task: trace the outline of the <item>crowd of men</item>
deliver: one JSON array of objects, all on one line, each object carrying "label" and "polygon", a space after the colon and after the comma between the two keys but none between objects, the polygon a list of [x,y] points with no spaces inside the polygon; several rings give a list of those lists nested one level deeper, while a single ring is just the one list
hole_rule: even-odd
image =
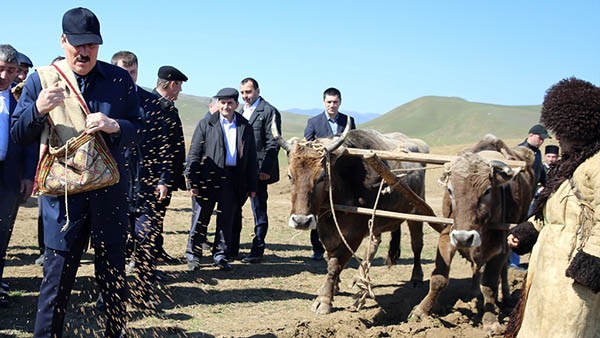
[{"label": "crowd of men", "polygon": [[[47,150],[50,133],[63,145],[71,136],[83,133],[100,135],[117,165],[121,180],[112,186],[66,196],[38,195],[39,214],[38,233],[41,255],[36,261],[43,269],[34,333],[34,337],[61,337],[68,300],[82,254],[89,246],[94,249],[96,278],[99,288],[98,306],[106,310],[106,337],[122,337],[126,319],[126,302],[147,309],[155,309],[158,303],[154,286],[165,275],[156,269],[157,262],[179,262],[164,251],[162,232],[165,214],[174,190],[188,190],[192,198],[193,214],[185,256],[189,272],[199,269],[203,251],[209,251],[215,266],[225,271],[232,271],[231,261],[240,260],[245,263],[260,263],[264,256],[269,222],[267,213],[268,185],[279,181],[278,145],[272,134],[273,123],[281,136],[281,117],[279,111],[261,96],[258,80],[251,78],[242,79],[238,88],[223,88],[212,97],[205,117],[197,125],[186,157],[182,123],[175,102],[188,76],[173,66],[163,66],[158,70],[156,87],[151,93],[137,85],[138,57],[131,51],[119,51],[114,54],[110,64],[97,59],[99,47],[103,42],[98,18],[89,9],[79,7],[69,10],[63,15],[60,42],[65,54],[27,76],[34,62],[7,43],[0,45],[0,193],[3,197],[0,201],[0,307],[10,307],[9,285],[2,280],[4,260],[20,203],[32,195],[38,162]],[[328,88],[323,95],[326,111],[307,123],[307,139],[337,135],[351,119],[339,112],[341,94],[336,88]],[[254,217],[254,236],[250,252],[242,257],[240,253],[240,235],[242,228],[242,207],[249,197]],[[218,208],[214,242],[207,242],[207,230],[214,208]],[[65,102],[79,96],[91,113],[87,114]],[[323,259],[323,249],[316,236],[313,240],[315,261]],[[126,267],[136,275],[131,285],[126,285]],[[245,105],[238,110],[240,92]]]},{"label": "crowd of men", "polygon": [[[166,276],[156,268],[157,261],[179,262],[165,252],[162,235],[165,214],[175,190],[188,190],[192,198],[193,212],[185,257],[188,271],[199,270],[201,257],[209,251],[215,266],[225,271],[232,270],[231,262],[260,263],[264,256],[269,222],[267,213],[268,185],[279,181],[278,145],[271,132],[273,122],[281,136],[281,117],[279,111],[262,97],[258,81],[252,78],[242,79],[238,88],[222,88],[212,97],[208,112],[197,124],[186,156],[182,123],[175,102],[188,76],[171,65],[158,68],[156,86],[151,93],[137,85],[138,57],[130,51],[115,52],[110,63],[97,60],[99,47],[103,42],[97,17],[86,8],[73,8],[63,15],[60,43],[66,55],[51,61],[57,67],[45,66],[26,77],[33,64],[30,59],[7,44],[0,45],[0,196],[0,308],[9,306],[9,285],[2,280],[5,256],[19,205],[32,194],[37,164],[53,124],[51,116],[59,112],[66,116],[81,113],[69,111],[64,103],[68,97],[80,94],[92,113],[82,116],[82,122],[67,126],[78,133],[100,134],[117,164],[121,180],[113,186],[67,196],[42,195],[38,197],[40,250],[42,254],[36,263],[42,265],[44,277],[41,284],[34,333],[35,337],[61,337],[69,297],[82,254],[89,245],[94,249],[96,272],[100,295],[98,304],[106,310],[106,337],[121,337],[125,323],[126,301],[136,306],[153,309],[158,305],[155,284]],[[342,94],[334,87],[323,92],[324,112],[309,119],[304,134],[306,140],[339,135],[349,122],[356,129],[353,118],[339,112]],[[240,253],[240,233],[242,229],[242,207],[249,197],[254,217],[254,236],[250,252],[242,257]],[[78,93],[67,93],[59,76],[47,77],[58,68],[73,74]],[[312,231],[313,260],[323,260],[324,250],[317,233]],[[207,230],[214,208],[218,208],[214,242],[207,242]],[[130,259],[127,268],[137,276],[131,286],[126,286],[126,257]],[[530,131],[531,138],[548,136],[544,129]],[[238,109],[240,92],[244,106]],[[536,149],[542,144],[527,143]]]}]

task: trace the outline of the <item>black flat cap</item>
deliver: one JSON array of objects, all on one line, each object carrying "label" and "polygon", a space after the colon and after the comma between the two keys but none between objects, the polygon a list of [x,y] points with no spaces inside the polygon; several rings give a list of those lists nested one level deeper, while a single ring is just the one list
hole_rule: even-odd
[{"label": "black flat cap", "polygon": [[547,145],[545,148],[545,154],[559,154],[559,147],[555,145]]},{"label": "black flat cap", "polygon": [[63,33],[65,34],[69,43],[74,46],[78,46],[88,44],[102,44],[103,42],[100,32],[100,25],[98,19],[93,12],[86,8],[78,7],[79,8],[74,8],[66,12],[63,17],[62,24]]},{"label": "black flat cap", "polygon": [[31,60],[24,54],[20,52],[18,52],[17,58],[19,66],[20,65],[25,65],[28,67],[33,67],[33,64]]},{"label": "black flat cap", "polygon": [[529,131],[530,134],[536,134],[540,136],[543,139],[551,138],[547,131],[547,130],[544,126],[540,124],[535,124],[537,125],[532,126]]},{"label": "black flat cap", "polygon": [[163,80],[172,81],[187,81],[188,77],[186,76],[180,71],[176,68],[172,66],[161,66],[158,71],[158,78]]},{"label": "black flat cap", "polygon": [[239,97],[239,94],[237,90],[233,88],[221,88],[214,97],[218,99],[231,98],[235,99],[237,101]]}]

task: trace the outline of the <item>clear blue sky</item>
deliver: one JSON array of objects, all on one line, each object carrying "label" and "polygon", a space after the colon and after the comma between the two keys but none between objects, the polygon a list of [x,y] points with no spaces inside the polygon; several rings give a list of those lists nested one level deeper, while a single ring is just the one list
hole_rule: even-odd
[{"label": "clear blue sky", "polygon": [[118,50],[131,50],[140,58],[139,85],[154,87],[158,66],[169,64],[181,69],[190,79],[184,86],[184,94],[211,96],[222,87],[238,87],[241,78],[251,76],[258,80],[264,97],[280,109],[322,107],[321,96],[324,89],[333,85],[343,92],[342,110],[377,113],[384,113],[402,104],[425,95],[456,96],[472,101],[511,105],[541,104],[545,89],[562,78],[573,75],[600,85],[600,31],[597,25],[600,1],[333,1],[117,1],[43,1],[24,5],[18,1],[3,1],[1,43],[9,43],[29,56],[36,65],[44,65],[63,52],[59,44],[62,14],[68,9],[79,6],[88,7],[99,16],[104,43],[100,49],[99,58],[106,61]]}]

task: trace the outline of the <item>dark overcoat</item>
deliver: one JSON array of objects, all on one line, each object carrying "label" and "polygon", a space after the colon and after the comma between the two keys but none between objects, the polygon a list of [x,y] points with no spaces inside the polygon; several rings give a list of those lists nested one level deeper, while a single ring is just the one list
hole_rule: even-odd
[{"label": "dark overcoat", "polygon": [[[188,156],[186,171],[191,188],[198,189],[200,198],[214,199],[222,183],[222,179],[225,175],[225,164],[226,150],[223,131],[220,123],[221,113],[215,113],[208,119],[200,120],[194,132]],[[243,203],[250,192],[256,192],[257,182],[257,172],[256,149],[252,126],[248,122],[241,114],[235,113],[237,126],[236,130],[237,134],[236,144],[237,148],[237,163],[235,169],[235,193],[238,199],[239,205],[243,205]]]}]

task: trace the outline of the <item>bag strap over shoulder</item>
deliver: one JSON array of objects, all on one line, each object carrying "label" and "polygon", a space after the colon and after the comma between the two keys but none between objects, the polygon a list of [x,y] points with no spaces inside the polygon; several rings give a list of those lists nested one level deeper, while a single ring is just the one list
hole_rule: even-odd
[{"label": "bag strap over shoulder", "polygon": [[91,113],[88,107],[83,98],[79,88],[77,87],[79,86],[74,86],[67,76],[60,68],[56,63],[52,64],[52,65],[60,75],[62,78],[66,83],[70,89],[72,93],[76,96],[77,99],[79,104],[85,113],[87,115],[92,114]]},{"label": "bag strap over shoulder", "polygon": [[51,110],[48,115],[49,123],[42,135],[41,143],[44,143],[49,138],[51,126],[59,141],[57,145],[61,145],[65,144],[67,140],[80,134],[86,129],[85,123],[89,110],[78,88],[72,84],[76,82],[75,75],[69,66],[66,60],[61,60],[51,65],[37,68],[41,84],[44,89],[54,87],[58,87],[63,89],[65,93],[65,98],[62,104]]}]

